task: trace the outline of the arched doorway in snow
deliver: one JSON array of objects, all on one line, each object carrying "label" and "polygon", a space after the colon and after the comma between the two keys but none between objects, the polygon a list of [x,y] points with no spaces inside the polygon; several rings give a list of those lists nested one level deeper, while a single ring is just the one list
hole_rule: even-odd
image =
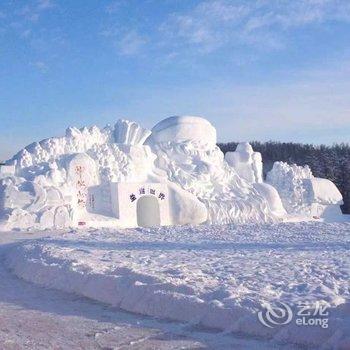
[{"label": "arched doorway in snow", "polygon": [[145,227],[160,226],[160,210],[158,201],[156,197],[151,195],[146,195],[139,198],[137,202],[137,223],[139,227]]},{"label": "arched doorway in snow", "polygon": [[[111,202],[112,215],[120,220],[121,225],[125,227],[154,226],[158,226],[169,225],[173,223],[172,218],[170,215],[169,200],[170,196],[168,187],[165,182],[159,183],[130,183],[122,182],[116,183],[112,182],[110,198]],[[143,218],[143,214],[149,216],[149,218]],[[141,198],[146,197],[145,200]]]}]

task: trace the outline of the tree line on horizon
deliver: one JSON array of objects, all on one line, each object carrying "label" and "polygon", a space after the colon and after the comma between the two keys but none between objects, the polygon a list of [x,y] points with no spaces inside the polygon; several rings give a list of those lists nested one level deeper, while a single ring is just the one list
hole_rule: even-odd
[{"label": "tree line on horizon", "polygon": [[[326,178],[334,182],[342,194],[344,203],[342,207],[343,213],[350,214],[350,145],[345,143],[335,144],[331,146],[295,143],[289,142],[280,142],[270,141],[266,142],[252,141],[250,143],[254,150],[261,153],[264,165],[263,170],[265,179],[267,171],[270,171],[275,161],[282,161],[291,164],[295,164],[303,166],[308,164],[314,176],[319,177]],[[234,151],[236,149],[238,142],[230,142],[228,143],[219,143],[218,145],[222,152]]]}]

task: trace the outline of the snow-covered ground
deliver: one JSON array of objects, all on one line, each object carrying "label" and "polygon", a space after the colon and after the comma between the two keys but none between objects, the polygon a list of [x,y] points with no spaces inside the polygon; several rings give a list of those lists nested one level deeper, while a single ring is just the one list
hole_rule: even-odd
[{"label": "snow-covered ground", "polygon": [[[7,350],[39,350],[57,349],[61,350],[124,349],[151,349],[155,350],[197,349],[278,349],[268,342],[244,337],[235,337],[231,335],[200,330],[183,323],[167,322],[144,316],[131,314],[98,302],[76,295],[54,290],[49,290],[22,280],[10,273],[4,264],[4,257],[10,248],[21,241],[49,235],[48,233],[32,234],[16,232],[7,233],[0,232],[0,350]],[[60,232],[50,232],[51,237],[59,238]],[[288,350],[294,348],[287,346],[282,348]]]},{"label": "snow-covered ground", "polygon": [[[36,284],[78,294],[131,312],[171,320],[186,322],[192,327],[204,327],[225,331],[235,339],[239,336],[246,341],[257,341],[260,349],[266,345],[287,344],[319,348],[350,348],[349,259],[350,223],[333,223],[310,222],[256,225],[243,225],[183,227],[166,227],[151,229],[69,231],[63,234],[15,245],[6,251],[6,264],[17,276]],[[275,325],[271,328],[262,325],[258,318],[258,311],[263,311],[265,302],[275,305],[282,301],[293,310],[293,318],[285,325]],[[301,303],[313,307],[319,303],[326,306],[328,327],[296,324],[297,314],[300,310]],[[255,343],[241,345],[242,348],[252,348]]]}]

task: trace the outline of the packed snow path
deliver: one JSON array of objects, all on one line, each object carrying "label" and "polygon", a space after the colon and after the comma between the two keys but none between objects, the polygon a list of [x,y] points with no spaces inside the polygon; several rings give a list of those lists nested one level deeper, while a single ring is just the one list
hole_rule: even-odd
[{"label": "packed snow path", "polygon": [[[3,263],[4,255],[14,242],[18,243],[20,239],[25,239],[48,235],[47,231],[43,234],[0,233],[0,350],[7,350],[39,350],[60,349],[58,350],[121,349],[204,349],[277,349],[271,343],[243,338],[236,338],[218,333],[200,331],[181,323],[170,323],[128,313],[91,300],[63,292],[45,289],[22,280],[11,274],[5,267]],[[59,238],[59,233],[52,233],[52,237]],[[293,349],[291,346],[284,349]]]},{"label": "packed snow path", "polygon": [[[133,312],[161,318],[188,322],[195,325],[220,329],[231,333],[268,339],[275,343],[319,347],[323,345],[325,349],[342,348],[346,349],[349,344],[349,253],[350,223],[334,224],[311,222],[305,223],[260,225],[177,227],[167,227],[150,229],[69,231],[62,236],[39,240],[16,246],[7,253],[6,263],[18,276],[41,285],[76,293]],[[282,302],[289,304],[296,312],[298,303],[325,302],[329,308],[329,327],[325,329],[318,327],[300,327],[291,322],[285,327],[267,328],[258,322],[257,313],[265,302]]]}]

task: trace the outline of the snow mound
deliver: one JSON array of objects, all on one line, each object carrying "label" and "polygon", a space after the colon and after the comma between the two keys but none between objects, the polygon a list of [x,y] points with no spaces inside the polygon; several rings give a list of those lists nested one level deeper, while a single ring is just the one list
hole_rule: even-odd
[{"label": "snow mound", "polygon": [[[136,313],[187,322],[193,324],[281,342],[324,349],[347,348],[350,342],[348,330],[350,326],[349,289],[349,224],[332,224],[312,222],[299,224],[280,224],[266,225],[173,227],[153,229],[131,229],[123,231],[107,230],[102,231],[94,230],[67,233],[63,236],[22,243],[8,251],[5,262],[17,276],[40,285],[75,293]],[[293,319],[286,325],[275,325],[270,329],[259,322],[257,312],[263,310],[264,303],[277,304],[281,302],[287,304],[293,311]],[[315,306],[318,302],[327,307],[327,328],[319,326],[297,326],[297,313],[303,305]]]}]

